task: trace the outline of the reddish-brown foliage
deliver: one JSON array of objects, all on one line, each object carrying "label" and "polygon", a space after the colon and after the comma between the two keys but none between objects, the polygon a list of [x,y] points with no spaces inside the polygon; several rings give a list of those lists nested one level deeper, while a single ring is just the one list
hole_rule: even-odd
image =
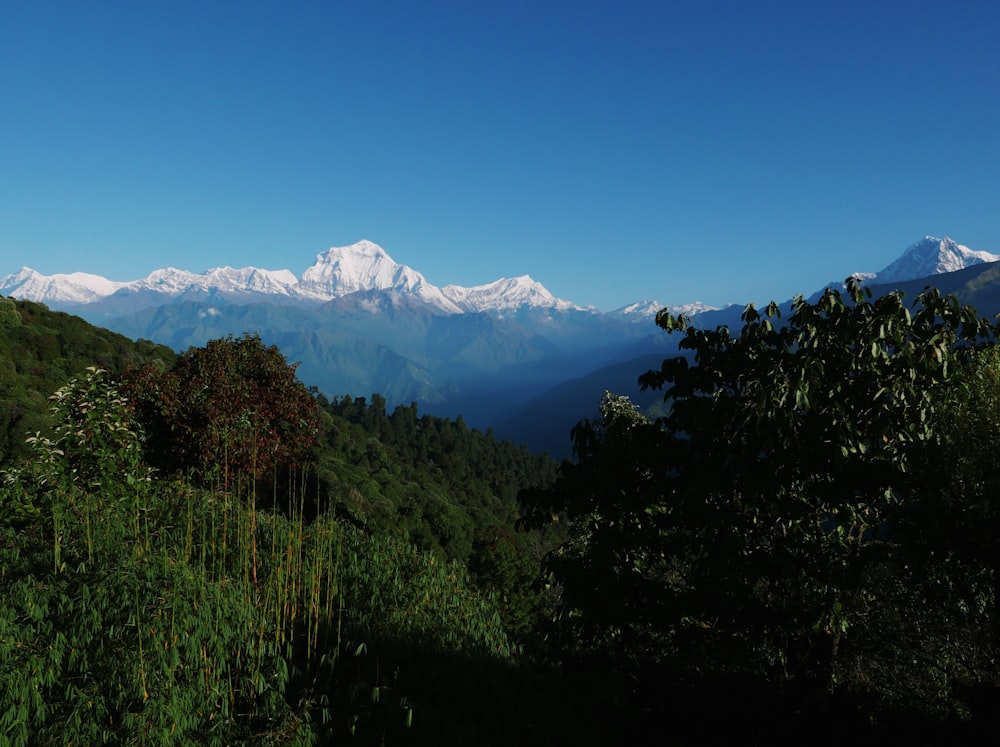
[{"label": "reddish-brown foliage", "polygon": [[125,389],[149,435],[151,460],[162,469],[196,468],[208,474],[216,468],[228,484],[257,479],[283,467],[297,467],[305,463],[317,441],[321,420],[317,401],[295,375],[295,365],[289,365],[277,347],[265,346],[258,335],[245,334],[242,338],[229,337],[209,342],[205,347],[188,349],[171,370],[161,374],[149,366],[129,372]]}]

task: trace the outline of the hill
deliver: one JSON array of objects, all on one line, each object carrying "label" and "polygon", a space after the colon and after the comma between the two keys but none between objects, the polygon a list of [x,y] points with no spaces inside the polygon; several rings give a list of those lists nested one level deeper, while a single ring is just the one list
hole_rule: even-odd
[{"label": "hill", "polygon": [[0,463],[5,463],[24,453],[25,436],[50,426],[50,396],[73,377],[81,375],[90,367],[98,367],[118,375],[130,366],[150,363],[164,367],[171,365],[177,355],[167,347],[144,340],[134,341],[120,334],[93,325],[74,315],[53,310],[34,302],[0,297]]}]

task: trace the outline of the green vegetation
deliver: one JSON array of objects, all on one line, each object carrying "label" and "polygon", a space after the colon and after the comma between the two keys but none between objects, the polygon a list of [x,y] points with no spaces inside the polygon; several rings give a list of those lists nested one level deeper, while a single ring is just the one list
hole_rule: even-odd
[{"label": "green vegetation", "polygon": [[631,684],[635,717],[675,724],[680,739],[719,740],[710,715],[721,710],[749,742],[769,741],[780,734],[805,738],[822,722],[825,735],[843,738],[930,738],[939,728],[957,735],[993,719],[1000,689],[996,545],[998,474],[992,464],[998,437],[996,329],[969,309],[928,289],[910,310],[895,293],[872,301],[852,281],[847,298],[828,290],[814,305],[798,298],[785,324],[773,303],[763,315],[747,306],[741,331],[695,329],[665,312],[658,317],[660,327],[683,334],[680,355],[642,377],[645,386],[666,389],[670,413],[652,423],[619,397],[606,397],[600,421],[581,424],[575,434],[577,464],[567,465],[549,497],[549,509],[567,513],[573,522],[573,538],[548,559],[546,567],[561,589],[562,659],[583,661]]},{"label": "green vegetation", "polygon": [[[404,739],[433,744],[552,742],[562,706],[549,695],[555,674],[519,668],[515,631],[526,632],[536,596],[510,579],[534,579],[538,566],[497,538],[513,535],[517,493],[531,473],[551,480],[552,464],[458,424],[417,416],[413,407],[394,417],[358,401],[330,403],[309,394],[277,351],[248,336],[222,340],[157,365],[138,353],[120,375],[92,365],[52,394],[22,457],[8,460],[0,496],[0,733],[7,744],[153,744],[326,743],[351,736],[364,745]],[[376,434],[389,422],[415,422],[427,434],[426,463]],[[79,321],[35,307],[24,328],[43,318],[57,340]],[[460,477],[444,475],[460,453],[491,450]],[[414,535],[393,517],[414,515]],[[101,332],[79,322],[82,337]],[[349,418],[370,420],[369,432]],[[381,497],[366,504],[361,491]],[[477,715],[489,703],[490,717]]]},{"label": "green vegetation", "polygon": [[114,374],[144,363],[162,368],[169,366],[177,356],[167,348],[144,341],[134,342],[120,335],[95,327],[72,315],[50,311],[47,307],[32,302],[0,298],[0,465],[25,455],[25,437],[50,427],[49,397],[73,377],[81,375],[88,366],[98,366]]},{"label": "green vegetation", "polygon": [[156,481],[143,465],[138,433],[123,399],[102,371],[96,369],[57,393],[55,438],[35,438],[29,466],[8,472],[4,500],[6,523],[0,555],[5,604],[0,624],[1,727],[10,743],[236,743],[253,740],[307,744],[318,734],[399,727],[411,719],[413,708],[394,688],[392,669],[383,673],[361,661],[376,642],[399,641],[428,650],[510,658],[511,649],[494,606],[474,589],[462,567],[442,564],[403,543],[364,534],[323,514],[312,521],[254,510],[254,493],[205,491],[183,481]]},{"label": "green vegetation", "polygon": [[692,329],[684,318],[661,313],[657,324],[681,337],[680,353],[640,379],[666,395],[655,420],[623,397],[606,394],[597,418],[574,429],[575,459],[560,466],[452,420],[420,415],[415,405],[387,412],[383,397],[326,399],[302,386],[281,354],[252,335],[221,339],[177,357],[146,343],[133,343],[31,304],[0,302],[5,432],[25,442],[4,452],[0,512],[0,739],[12,745],[57,744],[503,744],[722,744],[736,731],[747,744],[814,738],[961,742],[994,727],[1000,701],[1000,508],[1000,473],[995,466],[1000,402],[999,329],[953,299],[928,289],[908,307],[898,293],[873,300],[850,282],[846,296],[829,290],[814,304],[798,298],[785,320],[777,306],[745,309],[740,331]]}]

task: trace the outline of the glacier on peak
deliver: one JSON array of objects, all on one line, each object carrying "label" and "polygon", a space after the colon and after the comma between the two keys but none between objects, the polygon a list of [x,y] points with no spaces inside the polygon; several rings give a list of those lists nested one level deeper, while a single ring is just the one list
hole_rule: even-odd
[{"label": "glacier on peak", "polygon": [[88,303],[97,301],[114,293],[126,284],[109,280],[100,276],[82,272],[66,273],[59,273],[47,276],[27,267],[22,267],[20,271],[0,280],[0,292],[4,295],[13,295],[6,289],[17,288],[21,297],[34,300],[44,298],[56,303]]},{"label": "glacier on peak", "polygon": [[556,298],[541,284],[527,274],[513,278],[501,278],[491,283],[470,287],[447,285],[441,289],[444,295],[465,311],[475,312],[493,310],[513,310],[524,306],[554,308],[562,310],[582,310],[577,304]]},{"label": "glacier on peak", "polygon": [[382,247],[366,239],[346,246],[332,247],[316,255],[316,260],[299,278],[288,269],[272,271],[251,267],[240,268],[218,267],[199,273],[168,267],[155,270],[139,280],[118,282],[85,273],[45,276],[25,266],[17,273],[0,278],[0,294],[46,303],[66,309],[99,302],[114,295],[118,308],[123,308],[127,298],[136,296],[126,307],[133,309],[150,305],[155,297],[177,298],[190,295],[222,293],[232,301],[281,298],[283,303],[323,303],[359,292],[375,291],[396,293],[427,305],[444,314],[456,314],[474,310],[505,310],[527,305],[560,308],[580,308],[571,303],[555,298],[539,283],[526,276],[467,289],[451,285],[448,293],[431,283],[420,273],[393,260]]},{"label": "glacier on peak", "polygon": [[[109,301],[119,313],[184,297],[220,294],[230,302],[243,303],[259,300],[296,304],[318,304],[363,291],[389,293],[422,303],[444,314],[487,312],[500,315],[524,309],[601,312],[553,296],[544,286],[527,274],[470,287],[456,285],[434,286],[419,272],[394,261],[382,247],[366,239],[349,245],[332,247],[316,255],[315,262],[303,272],[301,279],[289,270],[217,267],[200,274],[167,266],[135,281],[120,282],[84,272],[44,275],[27,267],[0,279],[0,294],[46,303],[61,310]],[[979,263],[1000,261],[1000,255],[970,249],[948,238],[924,237],[878,273],[854,273],[868,284],[884,284],[951,272]],[[637,323],[654,317],[663,305],[653,300],[643,300],[607,313]],[[700,302],[665,307],[673,313],[691,316],[715,309]],[[829,283],[829,287],[839,287],[843,282]]]},{"label": "glacier on peak", "polygon": [[983,251],[977,251],[956,242],[948,237],[940,238],[928,235],[922,240],[914,243],[897,259],[875,274],[871,282],[881,284],[911,280],[938,274],[957,271],[980,263],[1000,261],[1000,256]]},{"label": "glacier on peak", "polygon": [[409,267],[396,262],[378,245],[366,239],[351,245],[331,248],[317,255],[315,263],[304,272],[297,286],[299,293],[325,299],[332,299],[358,292],[372,290],[397,291],[413,295],[422,301],[449,313],[460,313],[460,309],[442,293],[440,289],[427,281],[423,275]]},{"label": "glacier on peak", "polygon": [[[983,251],[973,250],[966,246],[959,244],[949,237],[940,238],[928,235],[921,240],[910,245],[902,255],[878,272],[853,272],[850,276],[868,285],[884,285],[930,277],[939,274],[954,272],[979,264],[1000,261],[1000,256]],[[844,289],[845,280],[831,281],[824,287]],[[811,297],[818,297],[818,292]]]},{"label": "glacier on peak", "polygon": [[710,306],[700,301],[685,304],[671,305],[663,304],[656,300],[644,299],[609,312],[618,317],[637,323],[645,323],[655,318],[659,311],[665,309],[675,315],[682,315],[690,318],[703,312],[719,310],[715,307]]}]

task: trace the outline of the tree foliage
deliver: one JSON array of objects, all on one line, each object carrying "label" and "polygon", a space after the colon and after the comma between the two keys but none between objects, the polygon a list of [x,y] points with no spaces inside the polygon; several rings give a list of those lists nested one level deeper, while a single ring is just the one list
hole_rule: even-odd
[{"label": "tree foliage", "polygon": [[[871,644],[892,625],[919,626],[919,617],[901,611],[901,605],[918,605],[920,595],[890,592],[912,581],[912,552],[902,541],[902,524],[928,502],[927,454],[956,433],[941,422],[956,413],[946,405],[951,387],[967,372],[979,349],[995,340],[996,328],[956,300],[928,288],[909,309],[899,293],[873,299],[850,279],[845,294],[829,288],[813,304],[798,296],[786,321],[775,303],[762,313],[751,305],[744,310],[742,330],[702,330],[663,310],[657,325],[682,337],[679,354],[641,377],[642,386],[663,389],[670,411],[656,422],[647,421],[619,398],[606,397],[598,421],[581,423],[574,432],[576,464],[566,464],[550,497],[551,508],[570,516],[574,537],[549,558],[548,567],[562,590],[563,628],[579,650],[611,655],[633,667],[665,666],[675,677],[750,677],[790,691],[824,693],[869,687],[848,673],[861,654],[876,655]],[[909,661],[905,676],[925,682],[936,677],[948,655],[940,648]],[[955,694],[956,681],[947,673],[933,695],[937,705]],[[948,604],[973,603],[967,583],[953,586]],[[961,473],[962,464],[937,462],[936,468]],[[884,670],[902,676],[900,657]],[[957,500],[964,505],[979,499],[967,493]]]},{"label": "tree foliage", "polygon": [[25,437],[37,433],[47,434],[52,425],[49,397],[74,377],[84,376],[87,368],[96,366],[116,377],[130,366],[148,365],[164,367],[176,356],[168,349],[145,341],[134,342],[121,335],[90,325],[78,317],[50,310],[43,305],[25,301],[0,298],[0,464],[6,464],[25,455]]},{"label": "tree foliage", "polygon": [[289,365],[277,347],[265,346],[258,335],[247,334],[238,339],[231,337],[210,341],[205,347],[189,349],[165,374],[148,367],[131,372],[126,388],[151,437],[153,464],[169,471],[194,467],[207,475],[218,471],[225,483],[250,481],[273,473],[277,467],[293,468],[306,462],[319,437],[321,422],[317,400],[295,376],[295,365]]},{"label": "tree foliage", "polygon": [[[397,538],[368,534],[326,512],[307,522],[302,513],[303,495],[291,515],[257,510],[250,490],[215,491],[150,473],[141,462],[143,433],[107,373],[95,368],[53,396],[54,436],[33,438],[29,462],[5,473],[0,498],[0,728],[5,744],[313,744],[355,734],[363,745],[406,734],[417,712],[447,724],[447,709],[428,703],[423,692],[401,690],[414,676],[400,668],[410,662],[424,669],[441,658],[501,665],[514,655],[496,602],[476,589],[465,566],[440,560]],[[449,689],[435,676],[416,677],[440,701]]]}]

